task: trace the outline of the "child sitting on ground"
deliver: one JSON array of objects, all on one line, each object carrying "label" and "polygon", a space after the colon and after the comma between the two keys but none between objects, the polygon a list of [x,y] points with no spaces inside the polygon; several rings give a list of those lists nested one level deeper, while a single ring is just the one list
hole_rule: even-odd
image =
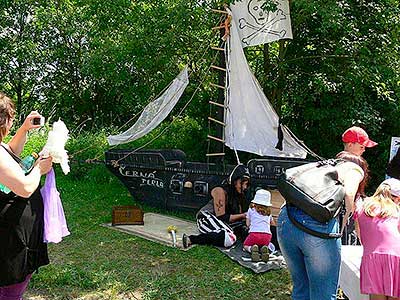
[{"label": "child sitting on ground", "polygon": [[360,270],[360,287],[361,293],[370,295],[369,299],[374,300],[391,299],[400,299],[400,191],[400,181],[396,179],[392,178],[382,182],[372,197],[366,198],[364,202],[359,202],[356,210],[354,216],[360,239],[363,246],[363,255]]},{"label": "child sitting on ground", "polygon": [[246,224],[249,228],[249,234],[244,242],[244,248],[246,251],[251,253],[252,262],[257,262],[261,260],[267,262],[269,258],[269,253],[268,246],[270,243],[272,236],[270,225],[276,225],[271,214],[271,195],[269,191],[261,189],[256,192],[255,198],[251,202],[246,218]]}]

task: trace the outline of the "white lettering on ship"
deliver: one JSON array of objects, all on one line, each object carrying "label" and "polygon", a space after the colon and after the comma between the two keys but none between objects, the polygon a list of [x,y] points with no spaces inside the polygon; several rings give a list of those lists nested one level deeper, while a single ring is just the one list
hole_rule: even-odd
[{"label": "white lettering on ship", "polygon": [[159,188],[163,188],[164,184],[162,180],[158,178],[156,178],[156,171],[150,172],[148,173],[140,171],[132,170],[125,169],[124,167],[120,167],[119,170],[120,174],[126,177],[140,178],[141,180],[141,186],[145,185]]}]

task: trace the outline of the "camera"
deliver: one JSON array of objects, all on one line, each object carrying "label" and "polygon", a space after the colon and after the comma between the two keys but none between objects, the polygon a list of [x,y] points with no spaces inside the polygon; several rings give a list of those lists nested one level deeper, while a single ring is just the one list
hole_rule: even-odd
[{"label": "camera", "polygon": [[45,120],[45,118],[43,117],[37,117],[32,119],[32,123],[33,125],[37,125],[44,126]]}]

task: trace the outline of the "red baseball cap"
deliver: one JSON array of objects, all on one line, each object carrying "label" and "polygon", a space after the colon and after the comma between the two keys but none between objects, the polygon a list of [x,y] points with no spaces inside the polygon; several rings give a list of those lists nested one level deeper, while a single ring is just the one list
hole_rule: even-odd
[{"label": "red baseball cap", "polygon": [[376,146],[379,143],[373,142],[375,141],[370,140],[368,134],[362,128],[355,126],[353,126],[345,131],[342,136],[342,141],[345,143],[357,143],[362,145],[368,148]]}]

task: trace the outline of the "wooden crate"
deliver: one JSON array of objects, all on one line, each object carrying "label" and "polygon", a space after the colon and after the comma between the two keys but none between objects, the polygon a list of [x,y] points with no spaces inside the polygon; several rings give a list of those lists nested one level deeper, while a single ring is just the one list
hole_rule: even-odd
[{"label": "wooden crate", "polygon": [[142,210],[139,208],[135,206],[114,206],[112,212],[112,225],[144,225],[144,221],[143,218],[144,214]]}]

